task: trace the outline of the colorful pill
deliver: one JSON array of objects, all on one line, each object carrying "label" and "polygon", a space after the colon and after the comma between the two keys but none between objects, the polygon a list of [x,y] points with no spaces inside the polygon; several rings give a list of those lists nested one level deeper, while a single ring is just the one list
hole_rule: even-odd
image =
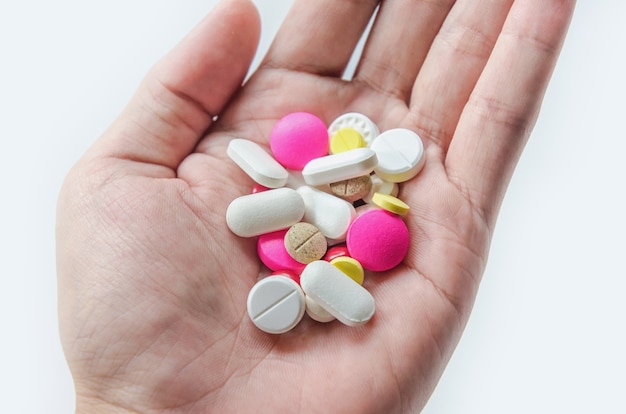
[{"label": "colorful pill", "polygon": [[372,183],[369,175],[365,175],[363,176],[357,177],[333,183],[330,184],[330,191],[337,196],[349,202],[353,202],[362,198],[368,194],[372,187]]},{"label": "colorful pill", "polygon": [[284,241],[285,247],[290,256],[295,260],[303,264],[307,264],[315,260],[321,259],[327,251],[327,245],[325,236],[320,232],[318,228],[311,224],[304,222],[293,224],[285,234]]},{"label": "colorful pill", "polygon": [[350,257],[337,257],[329,262],[360,285],[362,285],[364,280],[364,270],[360,263],[356,260]]},{"label": "colorful pill", "polygon": [[387,194],[379,193],[375,193],[372,199],[372,203],[385,210],[399,215],[406,215],[409,211],[410,207],[405,203],[401,200],[393,196]]},{"label": "colorful pill", "polygon": [[330,153],[335,154],[353,149],[364,147],[367,145],[362,135],[356,130],[349,127],[340,129],[331,136],[330,141]]},{"label": "colorful pill", "polygon": [[286,168],[296,170],[300,170],[311,160],[328,154],[329,138],[327,129],[323,121],[316,116],[312,114],[304,112],[295,112],[287,115],[280,119],[274,126],[270,135],[270,147],[275,159]]},{"label": "colorful pill", "polygon": [[253,323],[260,329],[265,332],[273,334],[280,334],[288,331],[295,327],[302,318],[304,314],[306,306],[304,293],[298,284],[288,277],[279,275],[262,279],[253,286],[249,293],[247,301],[247,308],[248,314]]},{"label": "colorful pill", "polygon": [[379,209],[372,209],[364,212],[355,219],[351,225],[347,235],[346,244],[351,257],[359,261],[364,268],[378,272],[389,270],[400,264],[408,252],[410,241],[408,228],[405,223],[398,215]]},{"label": "colorful pill", "polygon": [[273,271],[289,270],[299,275],[304,270],[305,264],[295,261],[287,251],[285,245],[284,240],[287,229],[277,231],[261,235],[258,239],[257,244],[257,254],[264,265]]},{"label": "colorful pill", "polygon": [[339,130],[345,128],[351,128],[359,132],[365,141],[367,146],[370,146],[373,141],[379,134],[379,129],[373,121],[364,114],[354,112],[350,112],[341,115],[332,121],[328,129],[329,135],[332,136]]},{"label": "colorful pill", "polygon": [[349,257],[349,253],[345,244],[339,244],[341,245],[334,246],[329,248],[326,253],[323,259],[329,262],[338,257],[342,257],[347,256]]}]

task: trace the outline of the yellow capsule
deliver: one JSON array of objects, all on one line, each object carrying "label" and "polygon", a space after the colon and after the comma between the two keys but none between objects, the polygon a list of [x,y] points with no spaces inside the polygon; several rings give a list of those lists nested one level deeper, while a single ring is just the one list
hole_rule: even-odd
[{"label": "yellow capsule", "polygon": [[358,148],[366,147],[366,142],[361,134],[353,128],[346,127],[340,129],[331,136],[330,143],[330,153],[335,154]]},{"label": "yellow capsule", "polygon": [[396,214],[401,215],[406,215],[410,208],[408,205],[401,200],[395,197],[390,195],[376,192],[372,197],[372,203],[383,209]]},{"label": "yellow capsule", "polygon": [[345,256],[341,256],[334,259],[329,262],[360,285],[362,285],[364,278],[364,270],[361,264],[357,260],[350,257]]}]

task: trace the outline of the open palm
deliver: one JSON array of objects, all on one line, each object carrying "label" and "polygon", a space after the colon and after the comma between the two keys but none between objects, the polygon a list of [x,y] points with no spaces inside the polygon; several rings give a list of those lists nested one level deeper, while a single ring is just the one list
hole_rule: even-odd
[{"label": "open palm", "polygon": [[[466,324],[486,260],[497,212],[516,161],[530,133],[574,7],[573,0],[384,1],[353,80],[340,79],[355,44],[379,2],[297,1],[261,66],[241,89],[258,37],[258,18],[252,5],[244,0],[223,1],[173,52],[155,66],[126,110],[69,174],[59,200],[58,233],[59,302],[62,344],[77,387],[77,411],[182,412],[417,412],[428,399]],[[235,237],[225,225],[225,211],[231,200],[250,191],[252,183],[225,154],[229,140],[239,136],[267,145],[270,130],[277,119],[293,111],[313,112],[328,123],[345,111],[366,113],[383,130],[400,127],[416,130],[425,142],[427,162],[419,176],[402,185],[400,197],[412,207],[407,220],[412,239],[408,257],[391,272],[366,274],[365,286],[376,299],[377,313],[368,324],[354,329],[336,322],[322,325],[307,318],[285,335],[268,335],[255,328],[246,315],[246,295],[263,270],[256,253],[255,240]]]}]

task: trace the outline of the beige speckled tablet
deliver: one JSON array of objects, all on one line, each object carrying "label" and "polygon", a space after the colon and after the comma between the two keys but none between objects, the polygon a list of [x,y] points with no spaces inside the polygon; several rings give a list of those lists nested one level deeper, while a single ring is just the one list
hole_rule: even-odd
[{"label": "beige speckled tablet", "polygon": [[349,202],[353,202],[362,198],[368,194],[371,188],[372,184],[369,174],[358,177],[345,180],[329,184],[331,191],[337,196]]},{"label": "beige speckled tablet", "polygon": [[327,251],[327,244],[325,236],[321,233],[319,229],[310,223],[303,222],[299,222],[290,227],[285,236],[284,240],[286,249],[293,259],[301,263],[307,264],[313,261],[321,259]]}]

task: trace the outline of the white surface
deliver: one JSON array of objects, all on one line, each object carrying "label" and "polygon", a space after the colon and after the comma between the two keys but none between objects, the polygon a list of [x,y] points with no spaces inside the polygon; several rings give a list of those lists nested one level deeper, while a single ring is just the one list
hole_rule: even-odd
[{"label": "white surface", "polygon": [[310,185],[315,186],[333,183],[361,176],[366,175],[373,171],[377,163],[376,153],[371,148],[362,147],[313,159],[306,164],[302,170],[302,175],[305,181]]},{"label": "white surface", "polygon": [[[626,90],[626,54],[624,50],[626,2],[615,0],[580,1],[565,48],[544,102],[543,111],[504,200],[488,266],[467,331],[424,413],[625,413],[626,333],[625,266],[626,200],[624,196],[626,137],[623,126]],[[1,229],[2,287],[0,291],[0,324],[3,330],[0,358],[1,412],[13,413],[70,413],[73,406],[72,385],[57,338],[53,227],[55,202],[60,183],[70,166],[121,110],[146,70],[195,24],[216,1],[125,1],[93,2],[36,0],[28,2],[6,1],[0,3],[0,136],[3,142]],[[290,1],[259,0],[265,31],[261,45],[264,49]]]},{"label": "white surface", "polygon": [[298,283],[286,276],[278,275],[267,277],[262,279],[255,284],[250,291],[247,300],[247,308],[248,314],[253,323],[260,329],[265,332],[273,334],[280,334],[289,331],[299,323],[305,312],[305,296]]},{"label": "white surface", "polygon": [[356,215],[356,211],[352,204],[340,198],[315,188],[308,186],[302,186],[296,190],[303,200],[305,205],[305,212],[302,220],[316,226],[326,238],[333,239],[335,243],[340,240],[344,240],[349,227]]},{"label": "white surface", "polygon": [[384,180],[397,183],[407,181],[416,176],[421,170],[425,164],[424,149],[422,140],[414,131],[404,128],[395,128],[383,132],[379,136],[375,138],[370,148],[376,152],[378,163],[374,171],[379,176]]},{"label": "white surface", "polygon": [[269,188],[276,188],[284,186],[288,178],[288,172],[266,151],[259,145],[252,141],[244,139],[234,139],[229,142],[227,150],[227,154],[252,179],[259,184]]}]

